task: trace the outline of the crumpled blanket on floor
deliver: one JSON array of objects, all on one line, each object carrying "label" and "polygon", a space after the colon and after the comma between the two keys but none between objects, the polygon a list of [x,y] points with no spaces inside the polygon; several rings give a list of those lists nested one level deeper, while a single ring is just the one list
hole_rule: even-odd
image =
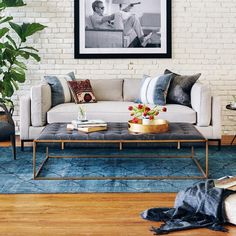
[{"label": "crumpled blanket on floor", "polygon": [[199,183],[180,192],[176,196],[174,208],[152,208],[144,211],[140,216],[144,219],[154,221],[163,221],[164,223],[158,228],[152,227],[151,231],[153,231],[155,235],[166,234],[173,231],[186,230],[184,229],[201,228],[206,227],[213,230],[226,232],[228,230],[223,227],[223,225],[226,221],[223,206],[223,202],[226,197],[235,192],[230,190],[218,188],[214,187],[214,180],[207,180],[207,181]]}]

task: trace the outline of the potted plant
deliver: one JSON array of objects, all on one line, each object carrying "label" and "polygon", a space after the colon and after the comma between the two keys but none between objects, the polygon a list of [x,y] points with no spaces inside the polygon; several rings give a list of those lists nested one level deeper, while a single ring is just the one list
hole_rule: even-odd
[{"label": "potted plant", "polygon": [[152,108],[144,104],[139,104],[136,106],[129,106],[128,109],[132,113],[129,115],[133,116],[132,122],[134,123],[138,123],[141,118],[142,120],[142,124],[145,125],[149,125],[153,123],[152,121],[154,120],[157,115],[161,112],[166,112],[167,110],[167,108],[166,107],[162,107],[156,106]]},{"label": "potted plant", "polygon": [[27,70],[26,61],[31,58],[39,62],[41,57],[37,54],[38,50],[26,44],[28,38],[37,32],[42,30],[47,26],[37,23],[27,23],[17,24],[13,22],[13,16],[4,16],[3,14],[5,9],[11,7],[21,7],[26,5],[23,0],[0,0],[0,103],[7,107],[12,116],[14,110],[14,106],[13,102],[11,98],[15,91],[19,89],[18,83],[24,83],[26,78],[25,71]]}]

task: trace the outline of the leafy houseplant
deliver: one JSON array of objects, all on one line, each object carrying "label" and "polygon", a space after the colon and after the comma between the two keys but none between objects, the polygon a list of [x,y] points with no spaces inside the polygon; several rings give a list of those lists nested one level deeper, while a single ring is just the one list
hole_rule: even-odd
[{"label": "leafy houseplant", "polygon": [[21,0],[0,0],[0,102],[8,106],[13,114],[14,107],[13,102],[11,98],[15,91],[19,89],[18,83],[24,83],[26,78],[25,71],[27,70],[27,66],[24,62],[31,58],[39,62],[41,58],[37,55],[38,50],[25,44],[29,36],[31,36],[37,32],[43,30],[46,26],[42,25],[38,23],[29,23],[17,24],[13,22],[13,16],[4,16],[3,13],[6,8],[11,7],[19,7],[27,5]]}]

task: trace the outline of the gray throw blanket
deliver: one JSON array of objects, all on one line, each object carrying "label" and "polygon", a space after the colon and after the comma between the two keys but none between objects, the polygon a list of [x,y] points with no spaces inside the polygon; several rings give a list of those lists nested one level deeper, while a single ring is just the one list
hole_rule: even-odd
[{"label": "gray throw blanket", "polygon": [[223,206],[223,202],[226,197],[235,192],[230,190],[222,189],[214,187],[214,180],[207,180],[179,192],[176,197],[174,208],[154,208],[146,210],[140,215],[144,219],[154,221],[163,221],[164,223],[158,228],[152,227],[151,231],[153,231],[155,235],[166,234],[170,232],[175,231],[195,228],[199,228],[206,227],[213,230],[226,232],[227,230],[222,226],[226,221]]}]

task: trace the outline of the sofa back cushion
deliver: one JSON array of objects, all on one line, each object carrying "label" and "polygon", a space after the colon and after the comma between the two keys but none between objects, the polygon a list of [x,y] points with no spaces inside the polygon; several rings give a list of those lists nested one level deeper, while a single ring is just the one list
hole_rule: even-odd
[{"label": "sofa back cushion", "polygon": [[140,99],[140,91],[142,84],[143,79],[124,79],[123,89],[123,93],[124,101],[130,101],[134,102],[139,99]]},{"label": "sofa back cushion", "polygon": [[90,81],[96,100],[101,101],[121,101],[123,100],[122,91],[123,83],[123,79],[90,79]]}]

